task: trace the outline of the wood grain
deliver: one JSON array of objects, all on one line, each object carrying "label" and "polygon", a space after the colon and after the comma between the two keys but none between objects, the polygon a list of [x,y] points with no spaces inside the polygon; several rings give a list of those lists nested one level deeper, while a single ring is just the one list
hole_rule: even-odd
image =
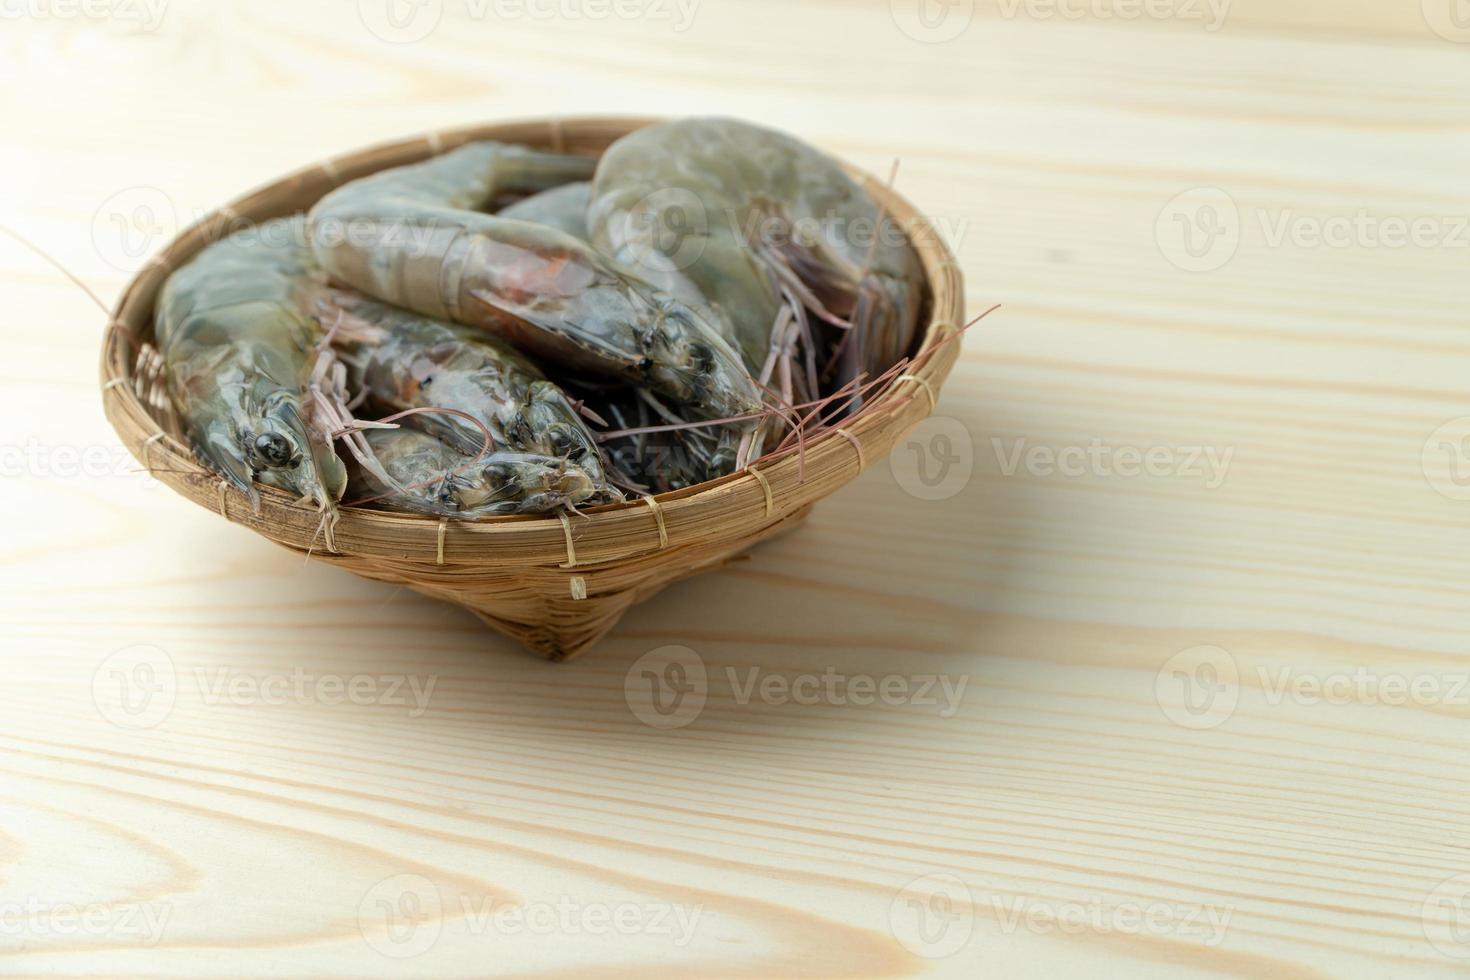
[{"label": "wood grain", "polygon": [[[297,558],[172,496],[126,459],[102,417],[94,385],[102,317],[77,289],[21,247],[0,242],[4,384],[0,638],[0,974],[19,976],[1052,977],[1452,976],[1470,963],[1455,923],[1467,882],[1467,537],[1463,477],[1467,371],[1466,174],[1470,63],[1430,3],[1237,0],[1219,31],[1180,16],[1043,18],[1034,6],[987,1],[949,42],[915,41],[889,2],[702,1],[686,31],[663,19],[484,17],[451,2],[427,39],[388,45],[364,28],[357,5],[174,1],[151,33],[125,21],[23,16],[0,31],[4,223],[40,243],[108,300],[172,227],[289,168],[376,140],[488,118],[585,113],[733,112],[794,130],[879,173],[899,156],[902,192],[951,231],[974,310],[1004,304],[969,340],[932,423],[784,538],[636,609],[594,654],[567,668],[535,662],[458,611]],[[691,719],[651,711],[648,653],[674,644],[692,650],[707,675],[704,707]],[[1224,191],[1240,233],[1229,261],[1192,273],[1174,235],[1205,229],[1198,188]],[[1376,238],[1396,221],[1425,223],[1425,242],[1394,247]],[[1127,474],[1128,450],[1156,450],[1154,473]],[[1347,226],[1343,245],[1311,244],[1310,232]],[[900,693],[863,705],[864,681]]]}]

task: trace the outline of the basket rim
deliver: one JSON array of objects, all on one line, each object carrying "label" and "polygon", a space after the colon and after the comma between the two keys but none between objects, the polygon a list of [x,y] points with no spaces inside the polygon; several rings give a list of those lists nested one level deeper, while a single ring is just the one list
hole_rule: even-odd
[{"label": "basket rim", "polygon": [[[856,419],[820,434],[801,455],[790,453],[746,470],[680,490],[592,509],[583,517],[506,516],[469,520],[343,506],[335,530],[335,555],[417,563],[573,567],[619,560],[685,545],[751,537],[848,483],[932,412],[944,382],[958,357],[964,311],[963,278],[954,256],[932,224],[903,197],[858,167],[842,164],[905,228],[922,230],[922,241],[909,234],[930,291],[930,307],[913,367],[871,399],[871,407]],[[323,551],[315,509],[296,505],[288,493],[259,485],[260,512],[253,513],[246,495],[228,484],[158,423],[134,390],[133,338],[150,334],[157,291],[173,269],[244,222],[254,223],[304,210],[331,189],[367,173],[424,159],[474,140],[496,139],[565,152],[598,153],[619,136],[661,120],[657,117],[579,116],[477,123],[374,144],[307,166],[249,191],[184,229],[130,280],[114,308],[102,345],[101,382],[105,413],[125,445],[150,474],[193,501],[296,551]]]}]

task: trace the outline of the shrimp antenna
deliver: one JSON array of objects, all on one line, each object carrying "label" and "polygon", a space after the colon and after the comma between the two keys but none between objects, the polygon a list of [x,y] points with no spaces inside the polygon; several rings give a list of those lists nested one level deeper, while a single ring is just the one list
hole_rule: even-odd
[{"label": "shrimp antenna", "polygon": [[[874,379],[863,383],[861,375],[827,396],[793,408],[812,408],[810,412],[800,418],[798,423],[777,448],[756,461],[773,458],[789,450],[794,437],[801,467],[799,473],[804,474],[804,441],[808,434],[817,435],[826,429],[831,421],[844,413],[866,393],[892,383],[898,375],[925,362],[938,350],[956,340],[972,327],[999,309],[1001,305],[995,304],[913,358],[902,358]],[[850,422],[866,414],[874,403],[870,400],[861,404],[855,412],[846,419]],[[822,412],[834,403],[838,403],[836,408]]]},{"label": "shrimp antenna", "polygon": [[[876,378],[849,393],[844,390],[861,379],[856,379],[832,395],[813,404],[821,405],[847,395],[847,401],[817,421],[818,431],[826,427],[828,422],[846,410],[851,403],[866,391],[891,382],[902,372],[916,367],[926,361],[938,350],[956,340],[976,324],[1001,308],[1000,304],[995,304],[947,336],[912,358],[903,358]],[[849,422],[869,412],[872,402],[866,402],[847,418]],[[791,436],[788,436],[781,446],[764,458],[768,458],[779,454],[789,447]]]},{"label": "shrimp antenna", "polygon": [[45,261],[86,294],[92,301],[109,319],[111,325],[117,327],[132,340],[132,331],[127,325],[114,318],[112,312],[94,290],[73,273],[60,261],[39,245],[11,227],[0,224],[0,231]]},{"label": "shrimp antenna", "polygon": [[[809,401],[765,407],[761,411],[715,419],[632,427],[594,433],[594,438],[600,443],[636,435],[720,426],[736,422],[778,417],[790,423],[788,413],[797,410],[823,407],[842,397],[852,397],[849,388],[862,380],[860,376],[828,395]],[[995,304],[950,334],[912,358],[903,358],[873,380],[861,384],[860,391],[865,392],[893,378],[900,370],[915,367],[926,361],[939,349],[955,341],[972,327],[1001,308],[1001,304]],[[767,393],[775,397],[775,393],[766,388]]]}]

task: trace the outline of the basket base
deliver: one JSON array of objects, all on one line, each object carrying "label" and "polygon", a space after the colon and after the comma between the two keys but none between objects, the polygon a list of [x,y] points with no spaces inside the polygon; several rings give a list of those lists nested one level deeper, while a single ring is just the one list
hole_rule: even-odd
[{"label": "basket base", "polygon": [[415,563],[371,564],[351,556],[316,552],[311,557],[344,567],[364,577],[406,586],[418,592],[465,607],[494,629],[514,639],[536,654],[557,662],[573,659],[592,647],[615,626],[630,607],[649,598],[676,581],[728,564],[751,546],[795,528],[810,514],[810,505],[781,518],[754,535],[732,543],[728,548],[712,550],[707,542],[698,548],[698,562],[691,562],[690,548],[668,548],[612,563],[579,566],[568,569],[539,567],[490,569],[472,565]]}]

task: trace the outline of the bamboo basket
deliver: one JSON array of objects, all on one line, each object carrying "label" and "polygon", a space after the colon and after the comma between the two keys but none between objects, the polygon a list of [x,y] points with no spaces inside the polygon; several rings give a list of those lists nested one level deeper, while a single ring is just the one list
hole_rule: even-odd
[{"label": "bamboo basket", "polygon": [[911,205],[870,176],[850,168],[902,227],[925,231],[914,242],[928,282],[928,310],[914,367],[874,398],[863,414],[806,444],[804,468],[794,452],[718,481],[590,511],[585,518],[511,517],[466,521],[343,507],[332,553],[323,550],[315,509],[295,506],[288,493],[261,486],[261,512],[253,514],[247,498],[197,459],[150,393],[142,366],[149,361],[155,300],[166,277],[203,247],[248,223],[299,213],[341,183],[390,167],[415,162],[473,140],[490,139],[595,156],[619,137],[655,120],[631,118],[580,118],[476,125],[376,146],[322,162],[251,192],[185,230],[142,270],[124,290],[104,339],[101,372],[105,413],[127,447],[148,471],[188,499],[299,553],[464,606],[491,626],[551,660],[566,660],[585,652],[614,626],[627,609],[681,578],[720,566],[756,543],[793,528],[805,518],[814,504],[887,455],[898,441],[932,411],[941,386],[958,355],[958,325],[963,322],[962,276],[951,254]]}]

